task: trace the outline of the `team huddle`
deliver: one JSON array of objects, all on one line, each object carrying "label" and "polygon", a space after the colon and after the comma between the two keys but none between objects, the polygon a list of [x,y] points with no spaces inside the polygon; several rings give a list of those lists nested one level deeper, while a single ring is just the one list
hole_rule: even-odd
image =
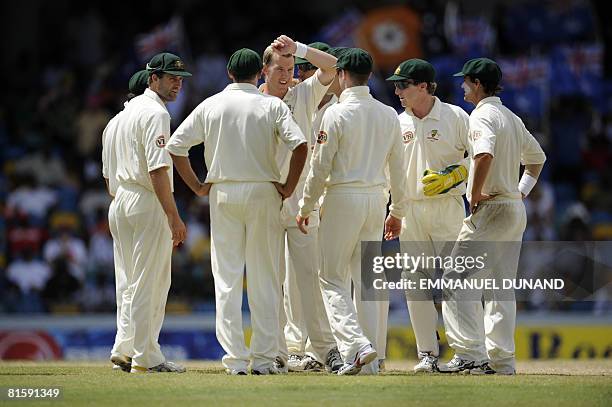
[{"label": "team huddle", "polygon": [[[521,121],[497,96],[502,74],[498,64],[487,58],[470,59],[456,76],[463,76],[464,99],[476,106],[470,116],[459,107],[440,101],[436,96],[435,69],[426,60],[412,59],[402,62],[389,79],[405,111],[398,116],[395,110],[373,98],[367,85],[374,66],[370,54],[359,48],[330,47],[325,43],[302,44],[282,34],[261,55],[247,48],[234,52],[226,65],[231,85],[200,103],[171,135],[167,103],[175,100],[188,73],[179,56],[161,52],[130,79],[128,101],[103,132],[102,172],[113,200],[109,208],[109,223],[114,243],[117,305],[117,333],[110,358],[115,368],[134,373],[184,372],[186,368],[165,359],[158,342],[169,288],[172,248],[184,242],[187,232],[173,197],[173,167],[196,196],[209,196],[211,227],[211,263],[215,286],[216,336],[225,353],[221,362],[229,375],[280,374],[295,371],[325,371],[340,375],[375,374],[385,369],[388,301],[366,301],[361,298],[361,242],[400,239],[401,246],[419,244],[419,253],[439,254],[443,242],[456,242],[453,252],[461,252],[463,243],[473,241],[520,242],[527,223],[523,199],[535,185],[546,158],[540,146]],[[405,291],[419,357],[415,372],[459,372],[475,374],[515,374],[515,301],[491,298],[442,301],[442,313],[447,339],[455,355],[448,363],[438,363],[438,314],[432,298]],[[189,162],[189,149],[203,142],[207,177],[202,183]],[[252,333],[249,348],[245,343],[241,308],[245,269]],[[516,276],[519,256],[513,262],[494,265],[487,273]],[[410,278],[425,276],[430,270],[417,270]],[[469,203],[469,216],[464,206],[463,194]],[[519,181],[521,164],[526,167]]]}]

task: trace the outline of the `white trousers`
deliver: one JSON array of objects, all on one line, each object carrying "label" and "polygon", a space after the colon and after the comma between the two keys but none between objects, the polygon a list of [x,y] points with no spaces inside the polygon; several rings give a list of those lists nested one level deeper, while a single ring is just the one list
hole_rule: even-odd
[{"label": "white trousers", "polygon": [[[324,296],[324,302],[333,333],[344,361],[352,363],[358,351],[370,343],[377,349],[380,330],[379,325],[380,306],[374,301],[362,301],[361,296],[361,241],[380,241],[384,227],[387,198],[385,193],[360,193],[358,189],[354,191],[338,192],[328,191],[322,209],[322,215],[319,232],[320,246],[320,281]],[[375,362],[363,367],[362,373],[377,373],[379,365]],[[354,303],[351,297],[351,278],[354,286]]]},{"label": "white trousers", "polygon": [[[432,256],[441,255],[445,243],[456,241],[465,217],[465,207],[462,197],[449,195],[437,198],[409,202],[407,215],[404,219],[400,236],[400,242],[403,252],[413,255],[419,255]],[[415,335],[418,354],[429,353],[439,356],[439,347],[437,335],[438,313],[430,294],[408,289],[406,295],[411,324]],[[421,278],[433,278],[432,270],[419,270],[414,273],[405,273],[406,277],[417,282]]]},{"label": "white trousers", "polygon": [[283,286],[284,300],[284,310],[286,317],[284,332],[288,353],[301,355],[307,354],[324,364],[328,352],[337,345],[332,333],[323,302],[321,287],[319,281],[319,264],[318,234],[319,224],[318,211],[315,211],[309,219],[308,234],[304,234],[296,227],[286,226],[284,237],[284,268],[286,272]]},{"label": "white trousers", "polygon": [[[280,291],[279,264],[282,229],[280,222],[281,198],[273,184],[268,182],[226,182],[213,184],[210,193],[212,271],[215,283],[216,311],[216,337],[226,353],[222,360],[223,365],[228,369],[246,370],[250,360],[252,369],[263,369],[271,367],[279,351],[278,340]],[[245,262],[246,264],[247,292],[251,317],[252,334],[249,350],[245,344],[241,310]]]},{"label": "white trousers", "polygon": [[[463,300],[460,295],[453,300],[443,302],[443,313],[448,343],[459,357],[479,362],[489,359],[492,369],[502,371],[513,371],[515,367],[515,349],[514,338],[516,314],[516,302],[507,298],[497,301],[495,292],[489,293],[489,298],[485,298],[483,309],[482,300],[474,300],[482,297],[482,290],[465,291]],[[522,200],[493,200],[481,203],[477,211],[465,219],[452,255],[461,255],[462,251],[468,250],[472,255],[476,246],[466,249],[470,242],[479,242],[489,253],[488,266],[477,277],[490,278],[515,278],[519,260],[520,244],[526,225],[526,212]]]},{"label": "white trousers", "polygon": [[[171,264],[172,240],[167,218],[154,192],[135,184],[122,184],[118,189],[114,202],[114,220],[110,222],[119,262],[124,264],[125,276],[121,270],[116,270],[117,294],[121,293],[121,299],[117,301],[120,314],[116,339],[112,353],[132,356],[132,365],[147,368],[155,366],[166,361],[158,342],[160,332],[164,319],[166,303],[171,281]],[[109,220],[113,217],[111,212]]]},{"label": "white trousers", "polygon": [[115,199],[110,202],[108,217],[109,227],[113,240],[113,254],[116,290],[116,301],[117,311],[116,320],[117,330],[114,344],[111,352],[111,356],[119,356],[122,354],[118,348],[121,342],[125,356],[133,357],[133,344],[123,340],[130,337],[128,333],[128,326],[122,326],[121,319],[123,300],[123,294],[127,288],[128,284],[127,279],[127,271],[123,260],[118,242],[119,235],[116,214],[116,210]]}]

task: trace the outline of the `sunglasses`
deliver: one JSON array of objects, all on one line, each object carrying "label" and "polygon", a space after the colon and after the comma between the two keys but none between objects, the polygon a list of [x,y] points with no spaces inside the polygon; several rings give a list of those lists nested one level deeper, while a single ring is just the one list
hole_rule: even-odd
[{"label": "sunglasses", "polygon": [[395,86],[398,90],[403,90],[408,88],[409,86],[414,85],[415,85],[415,82],[411,80],[407,80],[403,81],[395,81],[393,82]]}]

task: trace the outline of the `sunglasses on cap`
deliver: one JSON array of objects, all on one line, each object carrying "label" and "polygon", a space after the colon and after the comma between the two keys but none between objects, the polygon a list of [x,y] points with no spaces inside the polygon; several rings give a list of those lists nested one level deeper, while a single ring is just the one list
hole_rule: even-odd
[{"label": "sunglasses on cap", "polygon": [[402,90],[406,89],[411,85],[415,85],[415,82],[412,80],[404,80],[402,81],[395,81],[393,82],[395,86],[398,90]]}]

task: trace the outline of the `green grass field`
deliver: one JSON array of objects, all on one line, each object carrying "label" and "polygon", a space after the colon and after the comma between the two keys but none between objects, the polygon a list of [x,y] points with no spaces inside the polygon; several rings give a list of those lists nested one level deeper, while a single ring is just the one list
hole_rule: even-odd
[{"label": "green grass field", "polygon": [[414,361],[387,362],[388,371],[376,377],[368,376],[339,377],[323,373],[295,374],[276,376],[226,376],[218,363],[204,361],[187,363],[188,372],[183,374],[160,374],[132,375],[111,369],[110,364],[94,363],[57,362],[53,363],[3,362],[0,366],[0,387],[61,387],[63,392],[62,400],[46,401],[8,401],[3,397],[0,402],[2,406],[49,405],[135,406],[146,405],[201,406],[243,405],[252,406],[262,405],[275,406],[296,405],[349,406],[408,405],[462,406],[467,405],[521,406],[526,405],[553,406],[609,406],[612,402],[612,361],[571,361],[521,362],[517,367],[521,374],[513,376],[414,375],[408,371]]}]

